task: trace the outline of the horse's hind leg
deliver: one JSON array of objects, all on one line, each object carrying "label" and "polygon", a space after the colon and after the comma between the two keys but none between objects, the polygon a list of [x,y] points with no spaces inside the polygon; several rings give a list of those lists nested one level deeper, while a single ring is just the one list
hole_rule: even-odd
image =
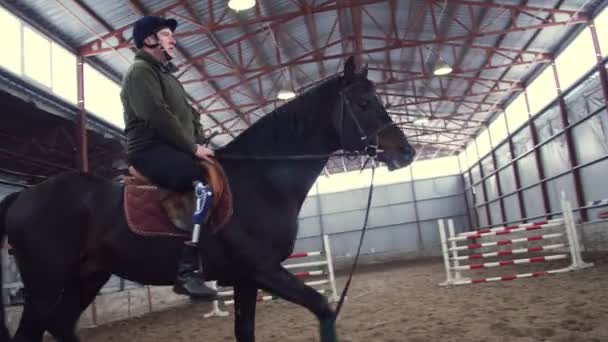
[{"label": "horse's hind leg", "polygon": [[235,309],[235,334],[237,342],[255,342],[255,315],[257,300],[257,295],[258,289],[253,283],[244,283],[243,284],[239,284],[234,287]]},{"label": "horse's hind leg", "polygon": [[26,298],[25,302],[24,307],[18,328],[12,341],[17,342],[40,342],[42,341],[45,329],[44,328],[43,323],[38,317],[34,309],[34,305],[31,301]]},{"label": "horse's hind leg", "polygon": [[320,323],[320,338],[321,342],[337,342],[335,323],[335,314],[325,297],[321,295],[318,291],[306,285],[294,275],[282,267],[273,272],[272,271],[256,273],[254,277],[259,287],[284,299],[304,307],[316,315]]},{"label": "horse's hind leg", "polygon": [[111,274],[104,272],[98,272],[84,277],[78,277],[70,280],[66,285],[62,299],[53,314],[53,318],[48,322],[47,327],[48,331],[60,342],[78,342],[79,340],[76,334],[76,325],[82,313],[94,299],[98,292],[108,280]]},{"label": "horse's hind leg", "polygon": [[41,255],[48,255],[41,252],[40,254],[28,253],[24,253],[20,248],[14,248],[15,260],[16,260],[24,286],[25,294],[25,301],[24,308],[17,331],[13,339],[14,342],[41,342],[45,329],[45,322],[50,316],[53,310],[60,300],[62,292],[64,275],[63,269],[60,265],[56,258],[45,258]]}]

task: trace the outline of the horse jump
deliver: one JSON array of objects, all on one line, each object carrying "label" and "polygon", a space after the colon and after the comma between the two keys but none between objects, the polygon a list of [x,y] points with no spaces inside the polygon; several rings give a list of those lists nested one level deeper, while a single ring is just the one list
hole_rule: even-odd
[{"label": "horse jump", "polygon": [[[452,220],[448,219],[448,234],[446,235],[445,223],[443,219],[438,220],[446,277],[446,281],[438,285],[442,286],[474,284],[497,281],[507,281],[517,279],[541,276],[577,270],[592,267],[594,263],[587,263],[582,260],[581,249],[571,206],[562,192],[561,206],[562,205],[563,218],[509,226],[505,226],[455,234]],[[470,279],[462,276],[461,271],[484,269],[490,268],[567,259],[569,256],[572,262],[568,267],[537,272],[506,275],[476,279]],[[466,261],[500,257],[557,250],[564,253],[558,254],[495,261],[461,265],[460,263]],[[522,244],[534,241],[541,241],[565,237],[568,238],[564,242],[513,249],[491,251],[492,248],[515,244]],[[502,235],[517,234],[521,235],[532,231],[541,231],[540,235],[517,237],[506,240],[499,240],[495,238]],[[482,249],[482,253],[475,253],[460,255],[459,252],[477,250]],[[561,232],[544,234],[546,230],[557,229],[561,228]],[[474,240],[475,243],[459,246],[458,242]],[[484,238],[494,239],[496,241],[480,242]]]},{"label": "horse jump", "polygon": [[[323,235],[324,247],[322,251],[303,252],[295,253],[289,256],[288,260],[307,258],[307,261],[299,263],[291,263],[287,262],[282,265],[288,270],[297,269],[308,269],[305,271],[291,272],[300,279],[314,277],[327,276],[323,278],[307,282],[305,284],[316,289],[320,293],[326,295],[330,302],[336,302],[339,298],[336,285],[329,235]],[[223,311],[219,305],[230,306],[234,305],[234,291],[229,287],[224,287],[217,294],[223,298],[219,301],[213,301],[213,310],[203,316],[206,318],[215,317],[225,317],[229,315],[228,311]],[[258,291],[258,302],[264,302],[279,299],[278,297],[271,295],[263,295],[263,291]],[[209,282],[210,286],[217,289],[216,282]],[[318,257],[322,257],[321,261]],[[320,267],[320,269],[313,269]]]}]

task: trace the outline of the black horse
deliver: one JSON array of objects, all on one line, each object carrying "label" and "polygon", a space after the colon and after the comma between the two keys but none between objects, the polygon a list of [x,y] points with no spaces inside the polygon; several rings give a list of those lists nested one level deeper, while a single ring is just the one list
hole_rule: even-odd
[{"label": "black horse", "polygon": [[[257,291],[261,289],[307,308],[319,319],[321,342],[337,342],[334,311],[323,296],[287,271],[281,264],[292,252],[297,233],[298,214],[309,190],[322,170],[330,154],[338,150],[374,153],[374,147],[378,147],[378,160],[385,162],[390,169],[405,167],[412,162],[415,152],[400,129],[394,124],[376,95],[373,83],[367,79],[367,69],[356,72],[352,57],[346,61],[343,73],[322,82],[302,95],[265,116],[215,154],[224,167],[233,195],[234,213],[229,223],[215,234],[204,232],[199,245],[208,280],[216,279],[222,284],[234,286],[235,308],[235,335],[238,342],[255,342],[254,326]],[[52,177],[44,182],[18,193],[11,194],[0,203],[0,237],[7,235],[14,252],[27,295],[20,324],[13,341],[26,342],[40,342],[45,330],[63,342],[79,341],[75,331],[77,320],[112,274],[143,284],[171,286],[183,240],[175,238],[145,237],[133,233],[128,229],[123,210],[123,187],[121,183],[78,172],[69,172]],[[0,341],[10,341],[9,330],[0,322]],[[284,156],[285,159],[266,160],[246,157],[251,156]],[[288,158],[295,155],[309,155],[317,158]],[[4,321],[4,310],[0,310],[0,320]]]}]

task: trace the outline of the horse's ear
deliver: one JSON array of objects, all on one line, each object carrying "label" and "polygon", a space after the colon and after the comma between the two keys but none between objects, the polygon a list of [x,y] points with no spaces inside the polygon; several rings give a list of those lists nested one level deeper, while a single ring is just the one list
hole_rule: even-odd
[{"label": "horse's ear", "polygon": [[362,69],[361,74],[364,77],[362,78],[367,78],[368,72],[368,63],[366,63]]},{"label": "horse's ear", "polygon": [[344,67],[344,77],[347,79],[351,79],[354,77],[355,71],[355,63],[354,58],[355,57],[351,56],[346,60]]}]

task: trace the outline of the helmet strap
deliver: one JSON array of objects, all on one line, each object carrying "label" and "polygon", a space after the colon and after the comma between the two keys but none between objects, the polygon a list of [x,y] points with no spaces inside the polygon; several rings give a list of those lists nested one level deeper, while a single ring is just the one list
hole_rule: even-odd
[{"label": "helmet strap", "polygon": [[163,52],[166,59],[168,61],[172,60],[173,57],[168,54],[162,45],[159,44],[159,39],[156,31],[154,34],[154,36],[156,39],[156,43],[154,44],[147,44],[144,40],[144,45],[149,48],[158,48]]}]

